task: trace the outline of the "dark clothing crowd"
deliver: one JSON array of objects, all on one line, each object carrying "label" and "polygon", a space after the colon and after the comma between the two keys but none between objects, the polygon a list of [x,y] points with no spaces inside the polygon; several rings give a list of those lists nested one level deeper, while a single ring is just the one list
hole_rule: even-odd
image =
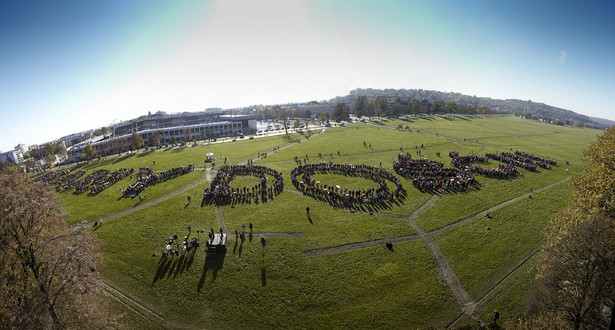
[{"label": "dark clothing crowd", "polygon": [[557,164],[557,162],[553,160],[548,160],[528,153],[515,150],[513,153],[507,152],[502,152],[498,154],[488,153],[487,152],[486,157],[502,162],[520,167],[525,169],[529,171],[535,171],[539,167],[545,169],[549,169]]},{"label": "dark clothing crowd", "polygon": [[69,170],[64,170],[60,171],[51,171],[39,177],[32,181],[46,183],[50,185],[55,185],[56,191],[70,190],[70,189],[74,188],[76,183],[79,178],[85,174],[85,171],[80,171],[72,172]]},{"label": "dark clothing crowd", "polygon": [[397,161],[394,162],[393,167],[396,172],[401,175],[412,179],[415,187],[422,191],[431,191],[429,192],[463,190],[472,185],[475,180],[474,174],[455,168],[445,168],[442,162],[432,161],[425,159],[412,159],[410,153],[399,154]]},{"label": "dark clothing crowd", "polygon": [[515,165],[511,164],[501,165],[496,168],[489,169],[474,165],[471,164],[476,163],[487,163],[488,161],[487,157],[475,155],[460,156],[456,151],[451,151],[448,156],[452,158],[451,164],[457,168],[463,171],[492,178],[498,178],[503,179],[512,177],[517,174],[517,169]]},{"label": "dark clothing crowd", "polygon": [[[400,197],[400,192],[403,190],[401,181],[398,177],[381,168],[362,164],[335,164],[331,161],[312,164],[306,164],[300,165],[291,171],[291,181],[296,188],[306,195],[329,202],[330,204],[350,208],[363,204],[382,203],[389,202]],[[322,184],[311,176],[318,173],[327,173],[338,174],[348,176],[358,176],[376,181],[376,186],[366,189],[350,189],[336,185],[332,185]],[[387,181],[393,182],[394,188],[389,189]]]},{"label": "dark clothing crowd", "polygon": [[[253,199],[257,202],[259,198],[264,201],[272,198],[282,192],[283,188],[283,179],[282,174],[275,170],[268,167],[257,165],[225,165],[220,168],[210,184],[210,187],[204,190],[203,199],[203,204],[212,203],[217,205],[233,203],[251,203]],[[247,176],[253,176],[258,178],[259,182],[253,186],[231,187],[231,182],[236,175]],[[266,185],[270,180],[268,176],[274,177],[273,183]]]},{"label": "dark clothing crowd", "polygon": [[137,196],[142,192],[149,186],[166,181],[191,172],[195,167],[191,164],[186,167],[179,167],[164,171],[155,173],[150,167],[140,168],[137,177],[137,181],[129,186],[123,190],[123,194],[125,197],[129,197],[133,198]]},{"label": "dark clothing crowd", "polygon": [[92,195],[96,195],[119,181],[132,174],[134,170],[122,168],[123,169],[117,169],[113,172],[107,169],[98,170],[87,176],[79,180],[75,185],[76,193],[81,193],[85,192],[89,190]]}]

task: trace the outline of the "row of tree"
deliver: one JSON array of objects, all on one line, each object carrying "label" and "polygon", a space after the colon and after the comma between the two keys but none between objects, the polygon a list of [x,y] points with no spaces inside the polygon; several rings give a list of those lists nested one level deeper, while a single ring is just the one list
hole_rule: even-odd
[{"label": "row of tree", "polygon": [[469,105],[458,106],[456,102],[450,101],[446,102],[439,100],[432,103],[426,99],[419,100],[415,99],[404,99],[396,97],[389,99],[384,97],[370,98],[364,95],[358,95],[353,103],[348,108],[348,104],[344,102],[337,102],[335,107],[331,112],[331,119],[338,122],[347,120],[351,114],[357,117],[371,117],[375,116],[382,117],[396,117],[402,115],[421,115],[425,114],[432,115],[455,114],[473,115],[480,114],[499,114],[504,113],[497,109],[493,110],[484,105],[477,106]]},{"label": "row of tree", "polygon": [[389,100],[401,99],[402,100],[425,100],[433,104],[439,100],[445,105],[452,100],[460,108],[469,106],[477,110],[483,104],[486,108],[509,113],[517,113],[525,117],[530,117],[535,116],[544,120],[548,119],[555,124],[559,123],[572,125],[596,128],[607,128],[613,125],[612,121],[607,125],[595,118],[591,118],[568,110],[529,100],[507,99],[494,99],[487,97],[481,97],[466,95],[459,93],[417,89],[355,89],[350,92],[349,95],[335,98],[328,102],[343,102],[349,104],[355,101],[358,96],[364,96],[375,99],[382,97]]}]

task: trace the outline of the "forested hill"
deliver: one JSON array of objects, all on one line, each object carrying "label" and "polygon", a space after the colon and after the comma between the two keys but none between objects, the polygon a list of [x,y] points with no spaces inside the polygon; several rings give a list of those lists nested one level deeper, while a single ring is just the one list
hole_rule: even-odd
[{"label": "forested hill", "polygon": [[601,128],[606,128],[615,124],[615,122],[599,118],[593,118],[564,109],[552,106],[542,103],[512,99],[505,100],[482,97],[471,96],[458,93],[449,93],[437,91],[417,89],[355,89],[347,96],[334,98],[330,102],[342,102],[355,101],[359,95],[363,95],[369,98],[374,98],[383,97],[389,100],[396,100],[396,98],[403,102],[413,99],[420,101],[424,99],[432,103],[439,101],[446,103],[450,101],[455,102],[457,106],[470,106],[477,107],[484,105],[491,109],[539,120],[548,120],[556,124],[577,125]]}]

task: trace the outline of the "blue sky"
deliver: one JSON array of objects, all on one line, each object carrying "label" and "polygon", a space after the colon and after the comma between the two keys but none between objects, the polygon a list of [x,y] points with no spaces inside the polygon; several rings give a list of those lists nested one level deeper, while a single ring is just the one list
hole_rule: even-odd
[{"label": "blue sky", "polygon": [[356,1],[321,0],[313,1],[217,1],[23,1],[1,0],[0,5],[0,114],[3,128],[0,132],[0,151],[7,151],[19,143],[33,144],[45,142],[75,132],[99,127],[159,110],[170,112],[196,111],[211,107],[232,107],[328,99],[358,88],[422,88],[496,98],[512,98],[542,102],[584,114],[615,120],[615,100],[611,97],[615,88],[615,4],[604,1]]}]

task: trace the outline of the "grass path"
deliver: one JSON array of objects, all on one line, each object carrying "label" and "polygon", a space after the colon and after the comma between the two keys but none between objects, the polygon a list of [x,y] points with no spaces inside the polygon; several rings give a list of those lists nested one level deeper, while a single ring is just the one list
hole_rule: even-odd
[{"label": "grass path", "polygon": [[407,217],[406,221],[413,227],[420,237],[427,245],[429,249],[436,259],[440,273],[442,274],[448,286],[459,305],[465,314],[477,320],[482,324],[483,323],[479,316],[475,312],[476,304],[462,286],[457,276],[448,263],[438,247],[424,231],[416,221],[417,217],[434,202],[438,197],[438,195],[434,195],[420,207],[415,210],[411,215]]},{"label": "grass path", "polygon": [[404,236],[395,238],[388,238],[371,240],[362,242],[350,243],[331,247],[314,249],[310,250],[305,250],[301,253],[304,257],[315,256],[348,251],[367,248],[377,246],[381,246],[387,243],[401,242],[406,241],[416,240],[421,238],[420,236],[415,234],[415,235]]},{"label": "grass path", "polygon": [[113,298],[122,304],[136,313],[140,315],[154,324],[159,326],[163,328],[167,328],[169,326],[161,315],[152,310],[118,290],[106,282],[102,281],[102,286],[106,293]]},{"label": "grass path", "polygon": [[[537,249],[533,252],[519,264],[501,279],[494,285],[481,297],[476,301],[476,306],[482,305],[484,303],[489,301],[485,300],[490,297],[493,292],[495,292],[498,287],[505,281],[510,278],[523,266],[538,253],[541,249]],[[463,313],[446,327],[451,328],[456,327],[457,323],[463,318],[465,314]],[[492,299],[488,300],[491,301]]]}]

